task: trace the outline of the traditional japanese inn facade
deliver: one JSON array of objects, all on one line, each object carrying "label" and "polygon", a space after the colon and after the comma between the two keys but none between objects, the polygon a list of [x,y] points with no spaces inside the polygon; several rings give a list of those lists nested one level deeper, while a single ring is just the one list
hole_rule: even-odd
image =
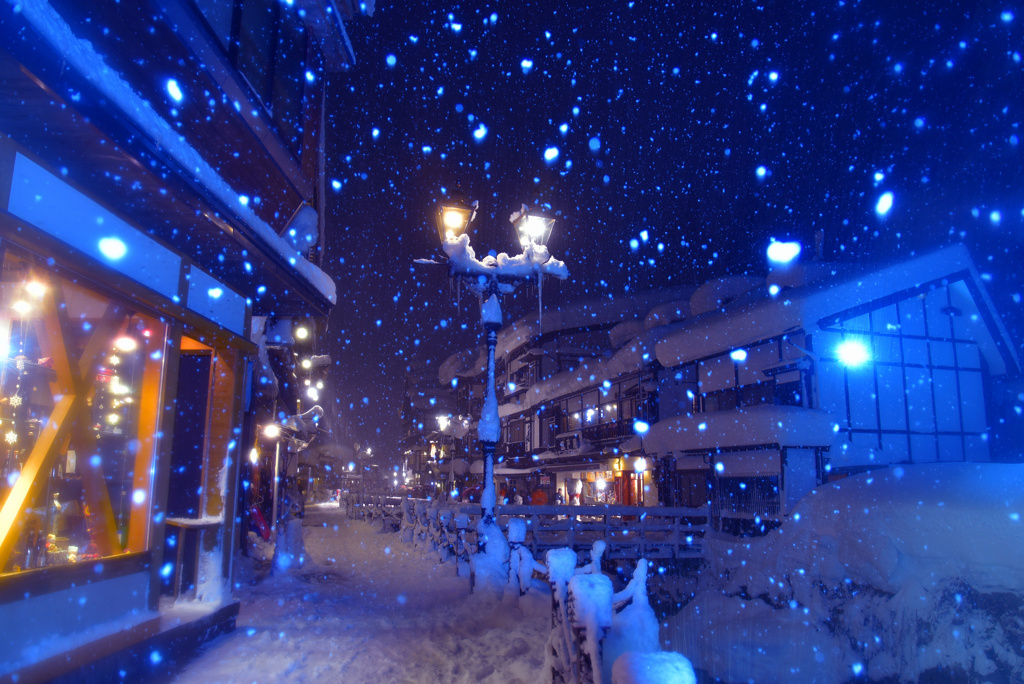
[{"label": "traditional japanese inn facade", "polygon": [[[500,332],[497,368],[502,432],[497,477],[571,499],[577,490],[582,501],[706,508],[717,527],[737,532],[765,532],[789,515],[798,501],[819,484],[874,468],[939,461],[1013,460],[1017,455],[998,453],[998,380],[1020,378],[1019,358],[966,248],[954,246],[887,266],[864,266],[814,261],[776,268],[766,277],[740,276],[717,279],[696,287],[628,297],[545,315],[542,335],[535,316],[520,319]],[[439,382],[476,377],[481,372],[478,352],[469,350],[442,363]]]}]

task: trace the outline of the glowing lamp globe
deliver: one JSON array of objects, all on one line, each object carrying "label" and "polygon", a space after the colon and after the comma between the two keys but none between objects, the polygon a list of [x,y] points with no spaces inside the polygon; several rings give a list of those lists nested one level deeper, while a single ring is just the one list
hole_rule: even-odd
[{"label": "glowing lamp globe", "polygon": [[843,365],[853,368],[861,366],[870,361],[870,353],[866,345],[862,342],[858,340],[845,340],[838,345],[836,349],[836,354],[839,360]]},{"label": "glowing lamp globe", "polygon": [[537,214],[533,214],[523,211],[513,216],[512,221],[521,244],[529,243],[545,245],[550,237],[556,219]]},{"label": "glowing lamp globe", "polygon": [[770,262],[777,265],[785,265],[794,262],[800,254],[801,250],[801,246],[799,242],[792,242],[772,241],[767,248],[767,257]]},{"label": "glowing lamp globe", "polygon": [[441,242],[457,238],[466,231],[472,217],[472,209],[456,204],[442,204],[439,209],[436,216],[439,235]]}]

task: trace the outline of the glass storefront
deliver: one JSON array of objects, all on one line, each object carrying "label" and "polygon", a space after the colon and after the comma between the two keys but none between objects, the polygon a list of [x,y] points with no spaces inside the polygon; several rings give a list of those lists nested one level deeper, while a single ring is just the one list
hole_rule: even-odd
[{"label": "glass storefront", "polygon": [[162,392],[167,326],[156,319],[68,274],[58,275],[44,262],[10,251],[4,253],[0,273],[0,573],[12,573],[148,550],[155,447]]}]

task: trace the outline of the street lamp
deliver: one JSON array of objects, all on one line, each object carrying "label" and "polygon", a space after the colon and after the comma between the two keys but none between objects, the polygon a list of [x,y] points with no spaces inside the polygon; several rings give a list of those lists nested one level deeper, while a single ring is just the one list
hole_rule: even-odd
[{"label": "street lamp", "polygon": [[554,224],[554,219],[530,213],[525,204],[509,218],[517,232],[522,253],[512,258],[504,253],[477,260],[466,231],[478,208],[478,202],[467,205],[457,201],[449,201],[440,205],[437,215],[438,230],[444,252],[448,258],[449,276],[463,282],[482,299],[481,320],[486,332],[487,360],[487,381],[484,402],[478,426],[478,434],[484,459],[484,487],[481,497],[481,519],[478,529],[481,553],[487,553],[487,541],[500,539],[499,546],[504,547],[504,536],[496,523],[495,507],[496,501],[493,472],[494,455],[500,436],[500,426],[495,385],[495,352],[498,332],[502,325],[502,315],[498,295],[512,292],[520,283],[536,279],[539,287],[544,275],[552,275],[560,279],[568,278],[568,271],[564,263],[551,257],[546,246]]}]

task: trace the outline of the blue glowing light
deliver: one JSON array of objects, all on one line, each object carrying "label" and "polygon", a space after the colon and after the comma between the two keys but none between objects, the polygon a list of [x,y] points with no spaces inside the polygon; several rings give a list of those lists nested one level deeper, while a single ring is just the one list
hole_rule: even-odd
[{"label": "blue glowing light", "polygon": [[737,363],[741,363],[746,360],[748,355],[745,349],[737,349],[730,352],[730,357],[733,361]]},{"label": "blue glowing light", "polygon": [[548,148],[544,152],[544,160],[550,163],[554,161],[558,158],[559,154],[559,149],[553,146]]},{"label": "blue glowing light", "polygon": [[116,237],[104,237],[99,240],[98,245],[100,251],[103,256],[108,259],[114,261],[122,259],[127,253],[128,249],[124,241]]},{"label": "blue glowing light", "polygon": [[176,79],[168,79],[166,83],[166,89],[170,97],[177,103],[183,102],[183,93]]},{"label": "blue glowing light", "polygon": [[772,262],[779,264],[788,264],[795,260],[800,254],[802,249],[799,242],[792,242],[772,241],[767,248],[767,258]]},{"label": "blue glowing light", "polygon": [[589,147],[592,152],[596,152],[600,150],[601,146],[601,142],[599,137],[595,136],[590,138],[589,143]]},{"label": "blue glowing light", "polygon": [[532,70],[534,64],[532,60],[525,57],[521,62],[520,66],[524,74]]},{"label": "blue glowing light", "polygon": [[884,192],[879,198],[876,204],[875,211],[880,216],[886,216],[892,208],[893,204],[893,192]]},{"label": "blue glowing light", "polygon": [[724,464],[725,463],[719,462],[715,464],[715,469],[717,473],[723,473],[725,469]]},{"label": "blue glowing light", "polygon": [[836,347],[836,354],[840,362],[849,367],[858,367],[870,361],[870,354],[865,344],[858,340],[845,340]]},{"label": "blue glowing light", "polygon": [[335,179],[331,181],[331,183],[332,188],[336,191],[340,191],[342,187],[342,183],[339,180]]},{"label": "blue glowing light", "polygon": [[394,67],[397,63],[397,57],[393,54],[388,54],[385,59],[386,63],[388,67]]},{"label": "blue glowing light", "polygon": [[213,288],[209,288],[207,292],[208,296],[212,299],[219,299],[223,294],[223,289],[219,287],[215,287]]},{"label": "blue glowing light", "polygon": [[774,297],[779,294],[781,288],[776,284],[771,284],[768,289],[770,295]]},{"label": "blue glowing light", "polygon": [[486,125],[480,123],[477,129],[473,131],[473,135],[476,140],[480,141],[484,140],[488,132]]},{"label": "blue glowing light", "polygon": [[766,166],[762,165],[757,167],[755,171],[757,178],[763,180],[769,175],[769,171]]},{"label": "blue glowing light", "polygon": [[635,433],[641,435],[646,434],[648,431],[650,426],[647,422],[640,420],[636,420],[633,425]]}]

